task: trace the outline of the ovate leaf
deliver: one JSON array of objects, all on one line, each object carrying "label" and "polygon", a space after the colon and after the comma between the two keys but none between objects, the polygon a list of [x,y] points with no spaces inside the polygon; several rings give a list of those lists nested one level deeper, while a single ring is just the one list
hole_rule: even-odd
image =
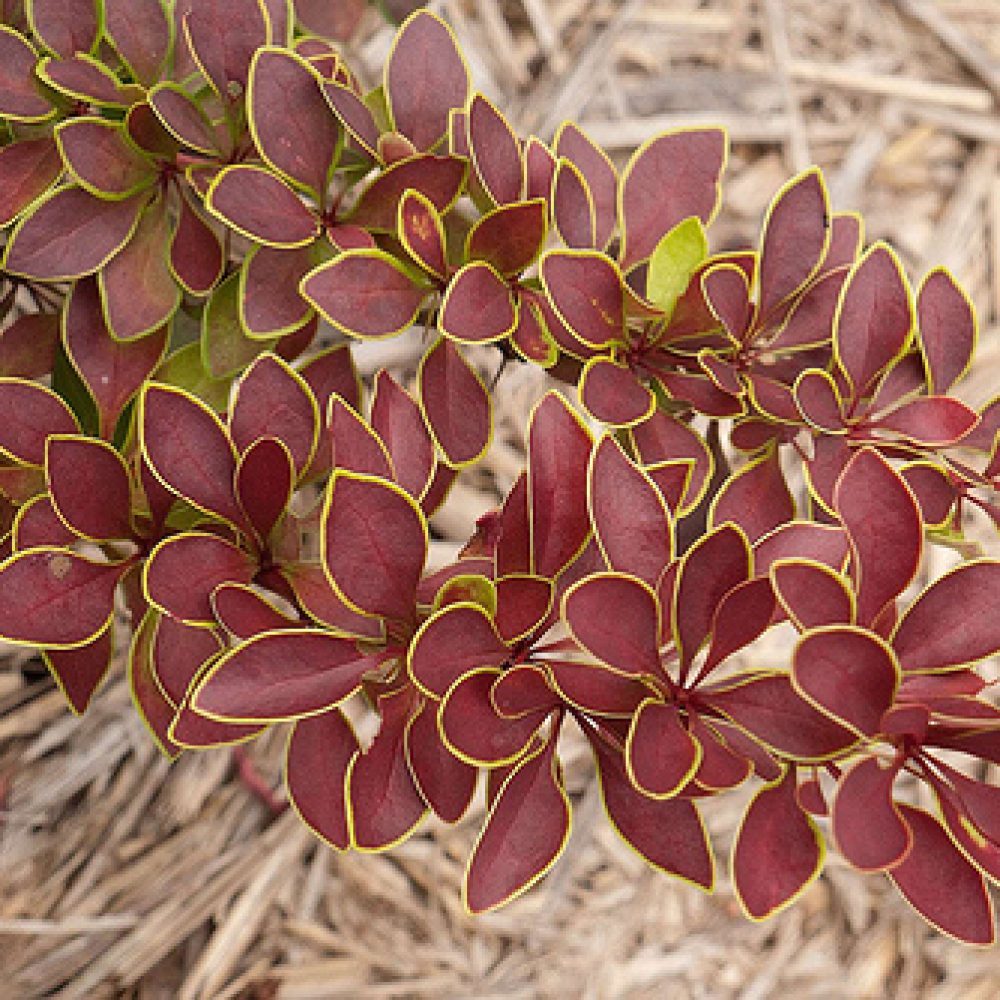
[{"label": "ovate leaf", "polygon": [[240,504],[262,543],[266,543],[271,531],[285,511],[292,495],[295,479],[295,469],[289,449],[279,440],[273,437],[260,437],[251,444],[240,457],[236,472],[236,491]]},{"label": "ovate leaf", "polygon": [[326,459],[328,464],[344,470],[369,475],[388,480],[395,479],[388,452],[379,437],[359,415],[336,394],[329,400],[327,431],[329,436],[330,454]]},{"label": "ovate leaf", "polygon": [[72,178],[92,194],[102,198],[121,199],[137,193],[153,183],[155,176],[152,162],[138,152],[126,141],[123,130],[117,123],[95,118],[84,118],[66,120],[57,127],[55,134],[60,153]]},{"label": "ovate leaf", "polygon": [[107,37],[139,83],[148,87],[158,80],[172,43],[172,27],[162,0],[103,0],[104,27]]},{"label": "ovate leaf", "polygon": [[18,31],[6,25],[0,25],[0,114],[18,121],[32,122],[47,119],[55,113],[55,109],[43,95],[35,77],[35,68],[38,61],[37,51]]},{"label": "ovate leaf", "polygon": [[888,874],[910,904],[931,924],[950,936],[968,944],[989,945],[996,941],[992,904],[983,877],[954,844],[939,822],[927,812],[901,803],[900,808],[913,834],[913,846],[908,856]]},{"label": "ovate leaf", "polygon": [[624,364],[611,360],[605,356],[599,355],[587,361],[579,379],[578,388],[580,403],[588,413],[609,427],[630,427],[648,418],[655,409],[655,397],[652,391],[640,381],[635,372]]},{"label": "ovate leaf", "polygon": [[868,394],[878,376],[902,354],[911,339],[914,325],[914,307],[911,293],[900,263],[894,252],[885,243],[875,243],[853,268],[842,290],[833,333],[833,343],[835,356],[856,397]]},{"label": "ovate leaf", "polygon": [[625,748],[626,767],[630,780],[640,792],[653,798],[662,799],[673,797],[684,787],[697,771],[702,755],[701,745],[690,734],[676,706],[650,697],[642,703],[632,719]]},{"label": "ovate leaf", "polygon": [[[50,137],[14,141],[0,150],[0,225],[6,226],[34,201],[41,196],[60,175],[63,168],[57,145]],[[0,53],[4,38],[0,35]]]},{"label": "ovate leaf", "polygon": [[315,716],[302,719],[295,724],[288,742],[285,767],[285,778],[290,801],[303,822],[320,838],[338,850],[346,850],[350,842],[345,799],[345,781],[349,763],[360,748],[352,727],[338,708]]},{"label": "ovate leaf", "polygon": [[9,238],[4,259],[4,267],[10,272],[36,280],[53,281],[72,279],[99,269],[126,243],[137,223],[144,199],[141,194],[114,201],[103,200],[78,187],[60,187],[42,198],[28,215],[22,217]]},{"label": "ovate leaf", "polygon": [[581,552],[591,531],[587,514],[588,462],[591,445],[590,435],[577,416],[557,393],[549,392],[539,404],[531,417],[528,438],[528,488],[532,570],[544,577],[554,577]]},{"label": "ovate leaf", "polygon": [[236,457],[231,440],[215,414],[203,403],[188,393],[161,383],[149,383],[140,398],[140,437],[144,456],[159,480],[172,491],[200,509],[239,525],[244,521],[233,491]]},{"label": "ovate leaf", "polygon": [[371,477],[337,470],[330,481],[323,510],[321,543],[323,561],[330,578],[341,595],[352,608],[365,614],[403,620],[410,620],[414,613],[414,596],[425,559],[428,541],[426,525],[417,505],[403,490],[393,484]]},{"label": "ovate leaf", "polygon": [[761,243],[759,313],[765,321],[776,307],[787,300],[804,286],[817,271],[825,255],[829,241],[830,207],[825,183],[819,168],[813,167],[794,178],[782,187],[769,207]]},{"label": "ovate leaf", "polygon": [[65,522],[80,536],[99,541],[130,538],[132,534],[131,519],[131,491],[129,474],[124,461],[116,450],[102,441],[76,436],[54,435],[47,440],[46,455],[46,476],[53,505]]},{"label": "ovate leaf", "polygon": [[248,164],[237,164],[223,169],[210,184],[205,199],[206,208],[229,226],[252,240],[275,247],[292,247],[303,246],[313,241],[319,232],[316,218],[290,187],[273,174],[260,167]]},{"label": "ovate leaf", "polygon": [[0,380],[0,452],[18,462],[39,467],[44,466],[46,438],[51,434],[78,434],[80,429],[74,416],[64,402],[53,391],[27,379],[3,376]]},{"label": "ovate leaf", "polygon": [[416,263],[442,281],[447,279],[448,271],[446,236],[440,216],[432,203],[418,191],[409,190],[400,198],[398,212],[398,237]]},{"label": "ovate leaf", "polygon": [[181,300],[181,293],[168,266],[166,252],[171,234],[164,200],[158,199],[146,208],[132,237],[124,248],[99,272],[98,279],[110,332],[117,340],[134,340],[165,325],[175,312]]},{"label": "ovate leaf", "polygon": [[176,280],[192,295],[203,295],[208,293],[220,279],[224,267],[222,245],[216,233],[192,206],[186,196],[181,196],[177,223],[170,242],[169,266]]},{"label": "ovate leaf", "polygon": [[385,369],[378,371],[375,380],[375,391],[371,406],[371,427],[384,445],[395,480],[413,499],[421,498],[429,488],[434,472],[435,462],[434,445],[421,414],[419,406]]},{"label": "ovate leaf", "polygon": [[318,714],[334,707],[354,693],[364,673],[375,666],[374,660],[359,653],[353,640],[335,636],[324,630],[300,628],[264,632],[237,646],[217,660],[199,681],[191,699],[192,707],[200,713],[221,721],[258,722],[279,721]]},{"label": "ovate leaf", "polygon": [[776,560],[770,566],[770,576],[777,597],[797,628],[804,630],[818,628],[828,625],[853,623],[855,608],[853,594],[848,588],[842,576],[823,564],[810,559],[785,558]]},{"label": "ovate leaf", "polygon": [[333,260],[310,271],[303,279],[300,286],[301,294],[331,324],[351,335],[364,338],[382,338],[394,336],[409,327],[415,321],[428,290],[418,285],[395,259],[381,250],[348,250]]},{"label": "ovate leaf", "polygon": [[446,23],[429,11],[417,10],[404,22],[396,36],[385,69],[384,87],[391,119],[395,129],[408,137],[419,150],[429,150],[443,138],[447,130],[450,109],[465,107],[469,85],[469,73],[452,32]]},{"label": "ovate leaf", "polygon": [[[558,157],[567,159],[577,167],[585,181],[593,203],[595,223],[595,239],[593,245],[595,249],[604,249],[611,236],[616,222],[617,212],[616,201],[618,178],[615,168],[607,154],[575,123],[567,121],[562,124],[557,131],[554,141],[555,152]],[[530,141],[526,156],[530,184],[531,172],[531,148]],[[544,185],[544,194],[548,193],[548,185]]]},{"label": "ovate leaf", "polygon": [[502,205],[511,203],[521,199],[524,183],[524,169],[517,137],[507,120],[491,101],[478,92],[469,104],[468,119],[468,138],[472,161],[477,177],[494,204]]},{"label": "ovate leaf", "polygon": [[928,375],[928,392],[945,394],[966,372],[971,362],[978,334],[978,324],[972,301],[950,273],[944,267],[931,270],[920,284],[916,304],[920,343]]},{"label": "ovate leaf", "polygon": [[557,164],[552,184],[552,204],[553,220],[562,243],[570,249],[594,249],[596,242],[596,220],[592,196],[581,171],[570,160],[560,159]]},{"label": "ovate leaf", "polygon": [[250,583],[257,569],[255,559],[232,543],[216,535],[198,531],[189,531],[169,536],[156,546],[144,565],[143,585],[148,602],[176,619],[189,624],[210,625],[215,621],[210,599],[216,588],[226,582]]},{"label": "ovate leaf", "polygon": [[795,769],[788,768],[782,778],[765,786],[757,792],[747,808],[733,845],[731,863],[734,886],[741,907],[751,920],[765,920],[792,904],[818,876],[823,866],[825,847],[819,830],[814,821],[799,807],[795,794]]},{"label": "ovate leaf", "polygon": [[794,653],[793,680],[797,690],[823,711],[865,736],[871,737],[878,733],[883,713],[892,705],[899,685],[900,673],[896,658],[886,644],[875,635],[849,625],[833,625],[807,633],[799,642]]},{"label": "ovate leaf", "polygon": [[547,212],[545,199],[538,198],[531,200],[503,205],[482,216],[469,232],[466,244],[466,258],[489,262],[502,276],[509,277],[519,274],[533,262],[543,246],[547,232]]},{"label": "ovate leaf", "polygon": [[231,101],[242,96],[246,90],[251,60],[255,50],[268,43],[268,25],[264,10],[258,2],[247,3],[242,0],[199,0],[191,5],[182,22],[185,37],[197,64],[216,92],[222,99]]},{"label": "ovate leaf", "polygon": [[673,598],[672,618],[675,641],[683,667],[689,664],[710,633],[712,621],[718,607],[727,593],[750,577],[751,555],[743,531],[728,522],[698,539],[685,555],[678,571]]},{"label": "ovate leaf", "polygon": [[651,256],[646,281],[646,294],[650,301],[665,313],[667,318],[671,315],[679,297],[686,290],[695,271],[708,255],[708,244],[704,226],[699,218],[692,216],[678,223],[659,240]]},{"label": "ovate leaf", "polygon": [[438,320],[438,326],[442,333],[458,341],[472,343],[485,343],[501,339],[511,333],[517,321],[516,303],[503,279],[491,265],[483,261],[473,261],[463,267],[453,276],[444,296]]},{"label": "ovate leaf", "polygon": [[631,462],[613,438],[603,437],[591,456],[589,501],[591,516],[597,541],[610,569],[631,574],[654,587],[662,572],[673,559],[673,529],[671,516],[654,482]]},{"label": "ovate leaf", "polygon": [[229,420],[229,431],[236,448],[244,452],[254,441],[267,437],[277,438],[287,449],[293,460],[297,474],[301,474],[309,464],[316,446],[319,420],[316,403],[303,379],[285,362],[274,354],[267,353],[260,356],[249,366],[237,382]]},{"label": "ovate leaf", "polygon": [[348,775],[347,788],[352,845],[361,850],[382,850],[399,843],[411,833],[426,813],[427,808],[414,782],[405,754],[405,735],[412,707],[412,690],[404,690],[378,698],[378,708],[381,719],[379,729],[368,748],[353,759]]},{"label": "ovate leaf", "polygon": [[177,141],[190,148],[212,157],[218,153],[216,132],[203,110],[177,83],[165,81],[155,85],[147,95],[149,104],[164,127]]},{"label": "ovate leaf", "polygon": [[891,642],[904,672],[933,672],[952,669],[976,662],[1000,650],[1000,619],[997,596],[1000,592],[1000,563],[989,560],[976,560],[962,564],[943,576],[922,592],[904,613],[893,634]]},{"label": "ovate leaf", "polygon": [[380,135],[380,131],[369,109],[360,96],[348,86],[336,80],[321,83],[321,90],[327,102],[351,138],[372,158],[376,158]]},{"label": "ovate leaf", "polygon": [[571,825],[571,808],[555,753],[555,737],[551,738],[518,766],[505,781],[492,805],[482,832],[473,850],[466,872],[463,895],[466,906],[472,913],[482,913],[497,908],[533,886],[555,863],[568,841]]},{"label": "ovate leaf", "polygon": [[275,170],[293,183],[304,188],[320,201],[324,200],[330,172],[339,152],[340,129],[320,89],[320,77],[301,56],[282,48],[268,47],[258,49],[251,64],[248,97],[248,116],[252,135],[265,161]]},{"label": "ovate leaf", "polygon": [[492,436],[492,412],[489,394],[483,382],[451,341],[441,337],[434,346],[423,355],[418,370],[420,404],[430,429],[450,466],[458,468],[473,464],[485,454]]},{"label": "ovate leaf", "polygon": [[835,506],[850,539],[858,603],[858,619],[861,624],[870,624],[886,604],[902,592],[917,572],[922,551],[923,529],[919,508],[911,492],[902,479],[874,449],[864,448],[851,459],[837,483],[834,496]]},{"label": "ovate leaf", "polygon": [[727,157],[727,135],[720,128],[682,130],[664,134],[647,141],[631,157],[622,174],[619,190],[618,214],[622,232],[620,260],[625,271],[650,256],[663,236],[684,219],[695,216],[707,225],[717,210],[719,199],[719,180]]},{"label": "ovate leaf", "polygon": [[574,584],[566,593],[563,603],[563,616],[572,635],[581,646],[597,659],[623,673],[656,675],[660,673],[659,639],[660,625],[660,609],[654,591],[640,580],[624,574],[595,573]]},{"label": "ovate leaf", "polygon": [[85,646],[95,640],[108,626],[113,614],[115,589],[128,564],[98,562],[66,549],[44,546],[20,551],[0,564],[0,637],[9,642],[54,649],[67,649]]},{"label": "ovate leaf", "polygon": [[540,265],[540,274],[543,285],[559,317],[582,342],[593,347],[604,347],[623,340],[625,320],[622,278],[615,264],[603,255],[588,251],[552,250],[543,255]]}]

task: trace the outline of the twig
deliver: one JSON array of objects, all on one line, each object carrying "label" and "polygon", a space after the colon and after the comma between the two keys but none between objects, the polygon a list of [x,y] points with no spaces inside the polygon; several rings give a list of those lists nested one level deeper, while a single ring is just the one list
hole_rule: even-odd
[{"label": "twig", "polygon": [[665,5],[660,4],[648,8],[634,16],[634,23],[655,27],[694,33],[700,32],[709,33],[728,33],[732,28],[737,15],[723,10],[707,10],[689,9],[671,10]]},{"label": "twig", "polygon": [[[592,40],[579,59],[574,70],[565,79],[550,106],[548,113],[535,130],[543,138],[550,137],[563,120],[577,117],[592,93],[594,81],[600,77],[600,69],[611,56],[617,41],[645,0],[626,0],[617,14]],[[528,126],[535,127],[536,118]]]},{"label": "twig", "polygon": [[871,125],[860,132],[842,160],[840,167],[829,183],[831,203],[838,208],[847,208],[858,203],[865,183],[886,147],[888,138],[886,131],[881,125]]},{"label": "twig", "polygon": [[520,87],[528,81],[528,72],[524,60],[518,50],[513,36],[496,0],[481,0],[477,5],[477,12],[490,45],[494,58],[504,71],[510,75],[510,81]]},{"label": "twig", "polygon": [[491,97],[497,97],[502,91],[490,66],[475,42],[475,35],[463,4],[453,1],[442,5],[442,12],[449,22],[458,40],[468,65],[476,88]]},{"label": "twig", "polygon": [[725,127],[733,141],[760,143],[786,142],[789,132],[789,122],[786,116],[777,116],[764,120],[759,116],[709,112],[687,114],[683,113],[635,117],[612,122],[583,120],[580,125],[594,141],[609,150],[631,150],[651,136],[679,127],[691,127],[717,125]]},{"label": "twig", "polygon": [[951,197],[937,223],[937,230],[947,236],[928,247],[921,261],[921,268],[925,271],[934,265],[944,265],[959,273],[971,250],[970,234],[976,231],[983,204],[990,192],[996,173],[999,151],[994,147],[983,144],[977,148],[967,162]]},{"label": "twig", "polygon": [[915,101],[904,101],[899,104],[900,109],[908,118],[940,126],[952,132],[961,138],[1000,144],[1000,119],[994,114],[979,114],[963,112],[955,109],[929,105]]},{"label": "twig", "polygon": [[935,5],[927,0],[894,0],[903,13],[916,20],[937,36],[944,45],[956,55],[965,66],[987,86],[996,98],[1000,101],[1000,65],[978,46]]},{"label": "twig", "polygon": [[993,319],[994,323],[1000,323],[1000,176],[993,178],[989,196],[989,221],[991,252],[991,274]]},{"label": "twig", "polygon": [[552,70],[557,73],[564,71],[566,58],[560,44],[558,32],[554,25],[544,0],[522,0],[525,13],[531,26],[540,49],[548,59]]},{"label": "twig", "polygon": [[0,919],[0,934],[13,935],[68,936],[104,933],[129,929],[139,924],[140,916],[129,914],[110,914],[91,917],[76,917],[59,920],[33,919]]},{"label": "twig", "polygon": [[749,8],[749,0],[735,0],[734,9],[731,16],[731,21],[721,46],[721,66],[731,66],[735,65],[738,54],[744,47],[749,30],[750,13]]},{"label": "twig", "polygon": [[788,125],[787,150],[796,173],[805,170],[812,160],[799,103],[789,71],[789,66],[792,60],[786,24],[783,0],[766,0],[766,11],[768,26],[768,35],[776,72],[783,96]]},{"label": "twig", "polygon": [[[911,77],[874,73],[856,66],[792,59],[788,66],[789,75],[796,80],[882,96],[895,97],[976,112],[987,112],[993,110],[995,103],[990,92],[982,88],[934,82]],[[756,53],[745,53],[738,61],[741,66],[765,72],[769,69],[767,58]]]}]

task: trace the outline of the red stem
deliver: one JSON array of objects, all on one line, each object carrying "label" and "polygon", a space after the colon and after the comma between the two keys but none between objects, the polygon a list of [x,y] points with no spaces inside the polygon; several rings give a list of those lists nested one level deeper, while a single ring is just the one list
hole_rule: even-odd
[{"label": "red stem", "polygon": [[264,778],[244,746],[235,746],[233,750],[233,758],[236,765],[239,779],[253,796],[263,803],[273,817],[277,817],[286,811],[288,807],[288,801],[284,799],[279,799]]}]

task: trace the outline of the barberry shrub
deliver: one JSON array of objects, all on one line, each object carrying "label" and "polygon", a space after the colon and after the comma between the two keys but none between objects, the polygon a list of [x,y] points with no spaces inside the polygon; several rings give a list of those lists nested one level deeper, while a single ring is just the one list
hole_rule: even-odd
[{"label": "barberry shrub", "polygon": [[[717,871],[700,813],[707,800],[749,783],[753,791],[730,855],[732,883],[746,916],[759,921],[790,905],[820,874],[829,842],[858,870],[885,873],[921,916],[950,936],[979,945],[995,937],[988,882],[1000,878],[1000,792],[977,765],[1000,762],[1000,719],[982,663],[1000,650],[1000,561],[977,557],[961,531],[972,506],[1000,525],[1000,400],[977,412],[948,394],[973,361],[977,325],[970,300],[945,269],[931,270],[914,289],[890,246],[865,243],[859,217],[832,209],[820,170],[804,171],[775,194],[757,248],[713,253],[707,231],[718,208],[728,138],[707,126],[651,136],[621,169],[570,121],[549,142],[519,136],[487,96],[475,92],[449,26],[422,10],[398,31],[378,86],[366,92],[336,44],[322,5],[302,0],[31,0],[8,4],[0,38],[0,221],[5,226],[0,374],[0,637],[38,650],[75,713],[85,711],[122,646],[135,708],[166,756],[248,741],[273,726],[287,727],[287,795],[303,822],[334,849],[385,850],[409,836],[430,812],[451,824],[485,793],[486,818],[467,865],[463,901],[476,914],[502,905],[539,880],[565,850],[573,812],[558,756],[562,728],[574,726],[589,744],[607,816],[615,831],[652,866],[710,893]],[[492,439],[491,392],[470,360],[471,345],[494,345],[497,359],[548,368],[554,387],[528,417],[526,469],[451,566],[428,573],[428,521],[458,476],[483,457]],[[419,324],[427,336],[413,386],[384,371],[363,383],[351,362],[354,342],[390,338]],[[950,546],[961,557],[951,570],[911,597],[928,546]],[[756,639],[785,629],[787,654],[747,668]],[[378,718],[375,738],[362,744],[351,725],[361,711]],[[809,490],[799,507],[787,476]]]}]

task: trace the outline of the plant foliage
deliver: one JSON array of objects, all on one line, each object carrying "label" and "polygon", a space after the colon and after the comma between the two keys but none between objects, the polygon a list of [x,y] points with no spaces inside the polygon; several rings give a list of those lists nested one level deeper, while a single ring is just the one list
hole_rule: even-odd
[{"label": "plant foliage", "polygon": [[[701,815],[709,799],[749,782],[753,792],[730,856],[733,885],[746,916],[759,921],[790,905],[821,872],[828,843],[861,871],[885,873],[927,921],[963,942],[990,943],[995,933],[987,883],[1000,878],[1000,791],[964,765],[1000,761],[1000,717],[979,664],[1000,651],[1000,562],[974,556],[962,535],[963,511],[976,506],[1000,526],[1000,400],[975,411],[948,393],[973,361],[977,323],[967,295],[939,268],[913,288],[891,247],[865,244],[859,217],[832,209],[821,172],[810,168],[776,192],[756,249],[711,252],[707,231],[718,208],[728,140],[721,128],[688,128],[652,137],[619,170],[579,127],[567,121],[551,142],[520,136],[471,79],[449,26],[422,10],[401,25],[378,86],[366,92],[337,47],[359,5],[282,0],[31,0],[7,4],[0,39],[0,220],[6,228],[0,349],[0,637],[39,650],[74,712],[84,712],[123,643],[135,707],[166,756],[250,740],[273,725],[288,729],[287,795],[304,823],[335,849],[385,850],[410,835],[429,813],[453,823],[467,811],[484,772],[487,815],[467,867],[463,900],[477,914],[504,904],[544,876],[568,841],[572,812],[558,753],[564,726],[588,740],[612,828],[652,866],[710,892],[717,872]],[[484,456],[492,438],[491,393],[469,356],[470,345],[494,345],[499,359],[543,366],[578,396],[549,391],[527,419],[527,467],[454,564],[428,573],[428,521],[459,474]],[[384,370],[364,384],[351,361],[355,341],[390,338],[422,323],[427,344],[412,391]],[[964,558],[912,596],[929,545],[949,545]],[[748,667],[743,651],[773,628],[789,632],[788,655]],[[374,738],[361,742],[351,724],[361,711],[378,718]],[[809,490],[800,509],[785,476],[800,468]],[[114,635],[116,605],[126,609],[129,635]]]}]

